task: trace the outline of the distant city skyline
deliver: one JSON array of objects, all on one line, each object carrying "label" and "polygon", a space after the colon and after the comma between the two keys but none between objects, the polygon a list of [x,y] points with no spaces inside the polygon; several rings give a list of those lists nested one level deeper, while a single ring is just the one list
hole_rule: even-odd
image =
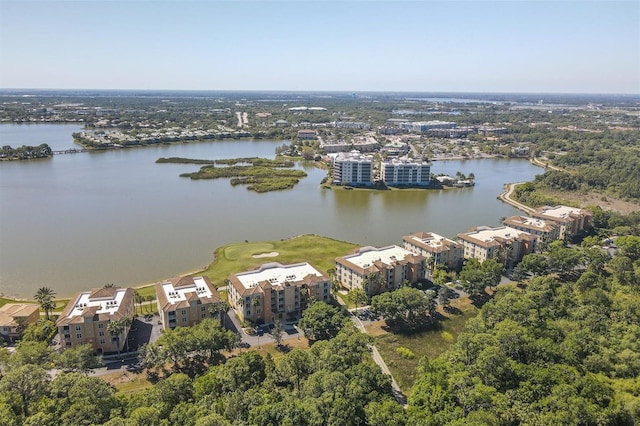
[{"label": "distant city skyline", "polygon": [[561,93],[640,94],[640,3],[635,1],[412,1],[224,1],[126,1],[24,2],[0,0],[0,88],[65,89],[298,91]]}]

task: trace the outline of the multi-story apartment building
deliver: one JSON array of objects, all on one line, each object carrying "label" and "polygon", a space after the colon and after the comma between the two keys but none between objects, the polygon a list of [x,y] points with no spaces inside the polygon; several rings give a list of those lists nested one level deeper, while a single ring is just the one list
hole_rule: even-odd
[{"label": "multi-story apartment building", "polygon": [[298,131],[298,139],[303,140],[316,140],[317,138],[317,134],[315,130],[304,129]]},{"label": "multi-story apartment building", "polygon": [[560,226],[557,223],[542,219],[516,215],[507,218],[503,220],[503,225],[530,233],[538,237],[537,248],[543,247],[545,242],[550,242],[559,239]]},{"label": "multi-story apartment building", "polygon": [[592,215],[588,210],[560,205],[556,206],[545,206],[541,208],[531,216],[558,223],[559,227],[559,238],[562,239],[575,236],[589,227]]},{"label": "multi-story apartment building", "polygon": [[453,270],[461,266],[464,256],[464,248],[463,244],[434,233],[419,232],[403,237],[403,245],[405,249],[417,255],[423,256],[427,259],[433,258],[433,265],[444,265]]},{"label": "multi-story apartment building", "polygon": [[339,153],[334,160],[333,184],[358,185],[372,185],[372,173],[373,157],[363,155],[357,151],[352,151],[348,153]]},{"label": "multi-story apartment building", "polygon": [[368,130],[371,128],[371,124],[366,122],[362,122],[342,121],[334,121],[334,127],[337,128],[351,129],[360,130]]},{"label": "multi-story apartment building", "polygon": [[25,304],[9,303],[0,307],[0,337],[2,337],[9,341],[13,341],[21,337],[21,333],[28,325],[36,323],[40,318],[39,305],[35,304]]},{"label": "multi-story apartment building", "polygon": [[110,322],[127,318],[132,318],[134,314],[134,290],[129,288],[106,287],[89,291],[79,292],[72,297],[56,322],[61,344],[63,349],[82,344],[91,345],[98,354],[115,352],[121,350],[125,345],[129,327],[125,327],[122,333],[118,336],[111,335],[107,329]]},{"label": "multi-story apartment building", "polygon": [[212,284],[208,277],[180,277],[170,280],[156,283],[155,288],[158,311],[160,315],[163,329],[172,329],[178,326],[193,326],[208,317],[219,317],[224,313],[211,310],[211,306],[221,301],[216,288]]},{"label": "multi-story apartment building", "polygon": [[458,126],[455,122],[450,122],[434,120],[435,121],[421,122],[403,122],[401,125],[402,128],[408,131],[418,132],[423,133],[427,132],[433,129],[452,129]]},{"label": "multi-story apartment building", "polygon": [[430,184],[430,165],[427,161],[410,159],[411,158],[390,158],[382,163],[381,172],[381,179],[388,185],[414,185],[425,186]]},{"label": "multi-story apartment building", "polygon": [[521,260],[524,255],[531,253],[535,250],[537,240],[536,236],[527,232],[505,226],[492,228],[487,226],[479,226],[467,232],[458,234],[458,238],[462,243],[464,247],[464,258],[475,258],[482,262],[488,259],[494,258],[503,262],[507,268],[512,266]]},{"label": "multi-story apartment building", "polygon": [[425,258],[398,246],[396,245],[379,248],[369,246],[360,248],[357,252],[346,256],[336,258],[336,277],[344,288],[350,289],[361,288],[370,296],[398,288],[405,282],[414,283],[424,278],[425,274]]},{"label": "multi-story apartment building", "polygon": [[249,320],[255,323],[271,323],[277,320],[291,320],[299,318],[311,299],[328,302],[330,298],[330,279],[308,263],[303,263],[284,265],[274,262],[265,264],[254,270],[233,274],[229,277],[228,292],[229,301],[241,321]]}]

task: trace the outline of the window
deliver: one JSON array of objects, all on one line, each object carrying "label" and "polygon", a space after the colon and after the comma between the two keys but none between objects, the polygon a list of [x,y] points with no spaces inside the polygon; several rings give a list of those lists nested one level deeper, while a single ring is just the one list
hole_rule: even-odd
[{"label": "window", "polygon": [[106,343],[105,340],[106,339],[100,339],[99,342],[102,346],[103,345]]},{"label": "window", "polygon": [[77,339],[81,339],[82,338],[82,334],[81,333],[77,333],[76,336]]},{"label": "window", "polygon": [[103,329],[104,327],[104,323],[99,323],[98,325],[98,329]]},{"label": "window", "polygon": [[81,331],[82,329],[83,328],[79,325],[76,325],[75,328],[76,331]]},{"label": "window", "polygon": [[206,306],[201,306],[201,310],[202,312],[206,311]]},{"label": "window", "polygon": [[70,330],[69,329],[69,326],[63,326],[63,330],[66,331]]},{"label": "window", "polygon": [[187,318],[185,317],[183,317],[182,320],[183,323],[186,323],[187,322]]},{"label": "window", "polygon": [[206,318],[206,313],[202,313],[201,316],[202,319]]},{"label": "window", "polygon": [[99,334],[100,338],[101,337],[105,336],[105,332],[104,331],[100,331]]},{"label": "window", "polygon": [[71,342],[66,342],[66,346],[68,346],[68,347],[72,345]]},{"label": "window", "polygon": [[186,315],[186,310],[182,310],[181,313],[183,316]]}]

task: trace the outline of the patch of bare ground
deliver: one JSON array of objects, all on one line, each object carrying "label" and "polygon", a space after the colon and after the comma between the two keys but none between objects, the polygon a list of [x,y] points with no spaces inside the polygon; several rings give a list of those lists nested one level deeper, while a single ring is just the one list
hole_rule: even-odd
[{"label": "patch of bare ground", "polygon": [[586,207],[592,205],[598,206],[605,210],[615,211],[622,214],[628,214],[640,210],[640,204],[622,200],[606,195],[594,192],[584,194],[576,192],[552,191],[544,191],[544,193],[550,195],[563,199],[577,203],[582,207]]}]

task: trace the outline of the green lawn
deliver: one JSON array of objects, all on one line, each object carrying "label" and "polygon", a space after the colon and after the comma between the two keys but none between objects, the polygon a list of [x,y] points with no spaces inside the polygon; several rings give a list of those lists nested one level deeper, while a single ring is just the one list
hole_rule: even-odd
[{"label": "green lawn", "polygon": [[2,297],[0,297],[0,307],[8,303],[35,303],[34,301],[24,300],[19,300]]},{"label": "green lawn", "polygon": [[[421,358],[425,356],[429,359],[434,359],[447,350],[463,330],[467,320],[477,314],[478,309],[472,306],[458,315],[450,315],[448,319],[441,322],[441,330],[428,331],[413,335],[403,335],[387,333],[375,336],[375,344],[401,389],[408,395],[416,378],[416,369]],[[413,359],[402,358],[395,350],[400,347],[408,348],[416,355]]]},{"label": "green lawn", "polygon": [[[285,240],[266,242],[254,242],[236,243],[220,247],[216,251],[216,257],[209,267],[199,274],[208,276],[215,285],[219,287],[224,286],[225,279],[231,274],[246,271],[257,267],[265,263],[275,262],[286,264],[308,262],[326,274],[328,269],[335,267],[335,258],[349,253],[358,246],[354,244],[316,235],[304,235]],[[273,257],[255,258],[253,256],[277,251],[277,256]]]}]

